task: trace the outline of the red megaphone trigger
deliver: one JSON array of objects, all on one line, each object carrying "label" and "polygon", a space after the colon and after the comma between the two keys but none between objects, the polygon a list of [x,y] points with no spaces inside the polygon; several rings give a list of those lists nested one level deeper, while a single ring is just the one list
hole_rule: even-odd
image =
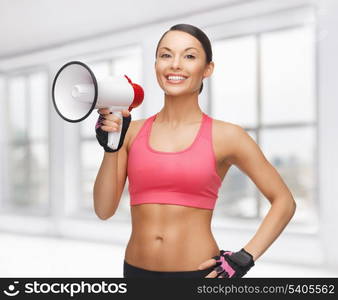
[{"label": "red megaphone trigger", "polygon": [[134,98],[132,103],[129,107],[128,110],[129,112],[134,108],[140,105],[142,102],[144,98],[144,92],[141,86],[137,84],[133,83],[132,82],[130,78],[126,75],[124,75],[128,81],[132,86],[134,91]]}]

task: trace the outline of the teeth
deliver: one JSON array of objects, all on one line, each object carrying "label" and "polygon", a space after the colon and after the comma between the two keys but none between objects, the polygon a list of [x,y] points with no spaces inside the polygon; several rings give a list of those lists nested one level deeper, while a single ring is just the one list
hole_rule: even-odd
[{"label": "teeth", "polygon": [[168,79],[171,80],[182,80],[187,79],[185,77],[177,76],[168,76]]}]

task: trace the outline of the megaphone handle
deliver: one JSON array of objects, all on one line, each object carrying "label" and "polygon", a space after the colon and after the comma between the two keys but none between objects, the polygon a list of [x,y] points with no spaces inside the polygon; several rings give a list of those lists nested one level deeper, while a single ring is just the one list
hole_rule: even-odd
[{"label": "megaphone handle", "polygon": [[[116,132],[108,132],[108,141],[107,146],[112,149],[114,150],[118,148],[119,143],[121,134],[121,130],[120,130]],[[122,129],[122,125],[123,119],[122,113],[119,111],[116,112],[112,111],[111,110],[112,114],[113,114],[121,120],[121,124],[120,128]]]}]

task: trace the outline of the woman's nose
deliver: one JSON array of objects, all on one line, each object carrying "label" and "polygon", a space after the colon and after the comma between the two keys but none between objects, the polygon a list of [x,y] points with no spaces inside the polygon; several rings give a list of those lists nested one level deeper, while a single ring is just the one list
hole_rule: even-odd
[{"label": "woman's nose", "polygon": [[172,64],[172,68],[175,69],[179,69],[181,66],[181,61],[179,56],[177,56],[173,59]]}]

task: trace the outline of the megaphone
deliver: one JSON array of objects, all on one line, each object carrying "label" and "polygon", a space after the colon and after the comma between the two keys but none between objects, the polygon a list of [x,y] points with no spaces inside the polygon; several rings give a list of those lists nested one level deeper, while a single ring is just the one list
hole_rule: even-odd
[{"label": "megaphone", "polygon": [[[94,109],[96,109],[108,107],[112,113],[118,117],[121,121],[121,129],[122,127],[123,117],[120,111],[127,109],[130,111],[142,103],[144,96],[144,92],[141,86],[132,82],[130,78],[126,75],[122,76],[108,76],[98,80],[91,69],[85,63],[78,61],[71,61],[62,66],[54,78],[52,88],[52,98],[55,109],[60,116],[65,120],[69,122],[80,122],[87,118]],[[114,150],[117,149],[120,139],[121,131],[116,132],[109,132],[107,146]]]}]

